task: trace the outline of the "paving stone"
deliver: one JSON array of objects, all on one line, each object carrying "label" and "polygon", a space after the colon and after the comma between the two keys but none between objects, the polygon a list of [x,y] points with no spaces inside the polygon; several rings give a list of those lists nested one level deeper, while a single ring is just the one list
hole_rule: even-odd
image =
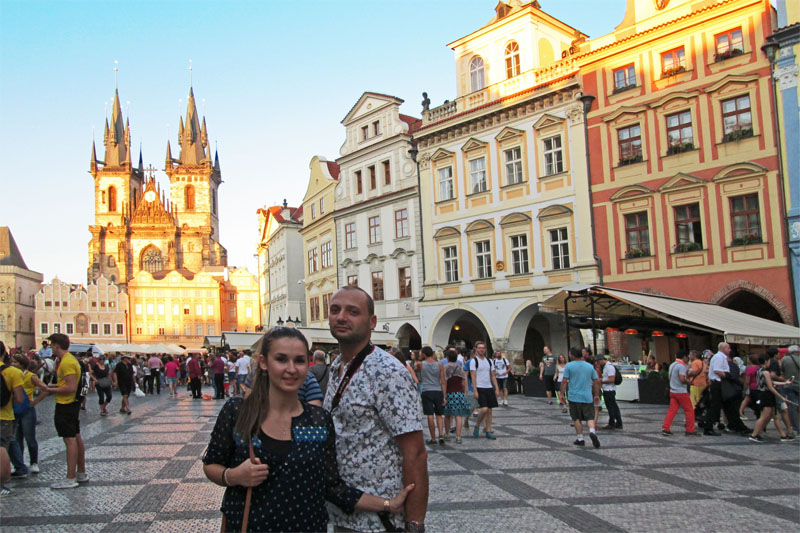
[{"label": "paving stone", "polygon": [[219,531],[221,523],[221,513],[218,512],[219,518],[215,519],[191,519],[158,521],[151,524],[147,531],[149,533],[195,533],[203,531]]},{"label": "paving stone", "polygon": [[669,474],[687,480],[699,480],[713,488],[732,487],[743,482],[750,488],[775,488],[798,489],[798,476],[796,472],[767,467],[755,467],[750,465],[722,464],[718,466],[706,466],[700,469],[689,467],[669,470]]},{"label": "paving stone", "polygon": [[167,513],[173,511],[192,511],[219,510],[225,489],[209,482],[201,485],[180,485],[173,491],[168,500],[160,511]]},{"label": "paving stone", "polygon": [[168,484],[149,484],[142,490],[122,508],[122,512],[128,513],[135,512],[159,512],[178,486],[177,482]]},{"label": "paving stone", "polygon": [[604,494],[608,496],[627,495],[633,493],[643,495],[655,495],[668,492],[675,492],[675,487],[627,471],[615,471],[612,476],[606,471],[587,471],[580,474],[569,476],[561,476],[556,483],[551,473],[512,474],[513,477],[556,498],[590,497],[595,495],[601,487]]},{"label": "paving stone", "polygon": [[125,444],[129,445],[136,444],[184,444],[192,442],[196,434],[193,432],[176,432],[172,433],[131,433],[115,434],[103,442],[103,444]]},{"label": "paving stone", "polygon": [[89,447],[86,451],[86,461],[102,458],[106,459],[113,458],[127,459],[125,458],[139,458],[143,460],[173,457],[182,447],[181,445],[161,445],[157,446],[147,445],[131,445],[127,446],[117,445],[110,445],[108,446],[101,446]]},{"label": "paving stone", "polygon": [[207,444],[185,444],[175,456],[184,457],[188,456],[193,457],[200,457],[206,449]]}]

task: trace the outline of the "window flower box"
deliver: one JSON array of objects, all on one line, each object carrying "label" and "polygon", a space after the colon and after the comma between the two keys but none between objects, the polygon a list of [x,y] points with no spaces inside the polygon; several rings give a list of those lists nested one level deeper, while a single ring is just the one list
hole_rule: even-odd
[{"label": "window flower box", "polygon": [[635,248],[626,251],[625,256],[626,259],[631,259],[635,258],[648,257],[651,255],[649,250],[645,249]]},{"label": "window flower box", "polygon": [[671,145],[667,148],[667,152],[666,155],[672,155],[690,151],[694,149],[694,144],[691,142],[686,142],[684,143],[679,143]]},{"label": "window flower box", "polygon": [[752,234],[734,238],[731,242],[731,246],[741,246],[751,244],[760,243],[762,242],[762,238],[760,234]]},{"label": "window flower box", "polygon": [[684,72],[686,71],[686,66],[680,65],[665,70],[662,72],[661,79],[668,78]]},{"label": "window flower box", "polygon": [[721,61],[737,56],[744,54],[744,50],[740,48],[731,48],[724,52],[714,54],[714,61],[717,62]]},{"label": "window flower box", "polygon": [[619,161],[619,166],[624,166],[633,164],[638,163],[643,161],[643,158],[642,154],[634,154],[622,157],[621,157]]},{"label": "window flower box", "polygon": [[723,143],[734,142],[742,139],[751,137],[754,135],[753,128],[752,127],[748,128],[743,128],[737,129],[728,133],[724,135],[722,141]]},{"label": "window flower box", "polygon": [[698,242],[686,242],[677,244],[673,248],[673,253],[683,253],[700,250],[702,249],[702,244]]}]

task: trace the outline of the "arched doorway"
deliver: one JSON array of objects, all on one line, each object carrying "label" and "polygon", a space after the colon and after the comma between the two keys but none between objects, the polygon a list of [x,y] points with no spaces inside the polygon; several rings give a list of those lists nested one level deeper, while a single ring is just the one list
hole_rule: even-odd
[{"label": "arched doorway", "polygon": [[418,332],[413,326],[408,323],[404,323],[398,330],[396,336],[398,340],[398,347],[404,350],[417,350],[421,349],[422,345],[420,334]]},{"label": "arched doorway", "polygon": [[537,367],[543,355],[543,349],[546,344],[545,339],[550,339],[550,326],[548,321],[543,315],[536,315],[529,322],[526,330],[523,351],[523,359],[532,361]]},{"label": "arched doorway", "polygon": [[766,300],[760,296],[752,292],[744,290],[740,290],[733,293],[720,302],[721,306],[754,316],[778,322],[783,322],[783,318],[779,312]]},{"label": "arched doorway", "polygon": [[487,353],[492,353],[491,339],[486,327],[481,319],[471,311],[463,309],[452,309],[441,315],[433,328],[431,338],[433,347],[443,347],[448,344],[452,344],[459,348],[472,349],[478,341],[486,342],[487,348]]}]

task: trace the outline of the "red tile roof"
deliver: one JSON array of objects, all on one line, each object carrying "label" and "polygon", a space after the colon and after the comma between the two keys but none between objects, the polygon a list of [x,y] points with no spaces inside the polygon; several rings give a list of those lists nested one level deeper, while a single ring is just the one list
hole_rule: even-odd
[{"label": "red tile roof", "polygon": [[331,175],[333,179],[338,180],[338,179],[340,172],[340,168],[338,164],[336,162],[332,161],[327,161],[327,164],[328,170]]},{"label": "red tile roof", "polygon": [[409,125],[409,129],[408,133],[412,133],[418,130],[422,125],[422,119],[402,114],[399,114],[399,119]]}]

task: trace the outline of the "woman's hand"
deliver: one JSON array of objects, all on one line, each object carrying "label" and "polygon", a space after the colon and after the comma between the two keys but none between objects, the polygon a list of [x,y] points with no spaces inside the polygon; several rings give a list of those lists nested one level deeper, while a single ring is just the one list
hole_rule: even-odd
[{"label": "woman's hand", "polygon": [[404,504],[407,497],[410,491],[414,489],[415,485],[416,484],[412,483],[407,486],[402,490],[393,498],[389,502],[389,509],[391,513],[401,513],[404,509]]},{"label": "woman's hand", "polygon": [[247,460],[238,466],[229,470],[227,477],[230,485],[238,485],[248,487],[253,487],[258,485],[265,481],[268,476],[269,469],[268,465],[262,464],[258,458],[254,458],[255,463]]}]

